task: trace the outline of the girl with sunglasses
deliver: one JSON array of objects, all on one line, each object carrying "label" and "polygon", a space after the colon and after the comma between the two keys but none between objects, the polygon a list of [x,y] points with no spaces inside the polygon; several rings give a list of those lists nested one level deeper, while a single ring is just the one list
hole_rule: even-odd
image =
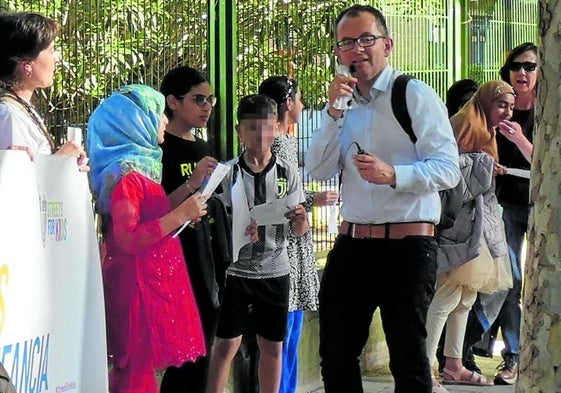
[{"label": "girl with sunglasses", "polygon": [[[181,66],[171,70],[164,76],[160,88],[161,93],[165,96],[165,112],[169,120],[164,136],[164,141],[160,146],[163,152],[162,186],[168,194],[181,186],[193,192],[201,187],[205,179],[216,168],[217,162],[213,157],[210,145],[203,139],[195,134],[195,130],[206,127],[217,98],[212,95],[211,86],[206,76],[198,70],[187,66]],[[218,296],[223,280],[225,265],[224,261],[225,253],[220,247],[215,247],[211,237],[211,226],[206,214],[200,222],[187,227],[179,234],[186,263],[192,282],[194,292],[201,318],[207,351],[207,356],[200,357],[196,362],[187,362],[179,367],[169,367],[164,374],[161,385],[161,393],[183,392],[204,393],[206,389],[210,349],[217,325],[219,301]],[[209,214],[216,218],[212,210],[214,198],[208,200]],[[219,227],[215,220],[214,228]]]},{"label": "girl with sunglasses", "polygon": [[201,187],[204,181],[212,172],[218,163],[212,156],[210,145],[203,139],[195,134],[195,130],[205,128],[211,116],[212,110],[218,100],[212,93],[211,86],[206,76],[198,70],[187,66],[180,66],[169,71],[163,78],[160,90],[165,97],[165,113],[169,120],[164,136],[164,141],[161,145],[163,152],[163,173],[162,185],[167,192],[171,192],[184,182],[193,192]]}]

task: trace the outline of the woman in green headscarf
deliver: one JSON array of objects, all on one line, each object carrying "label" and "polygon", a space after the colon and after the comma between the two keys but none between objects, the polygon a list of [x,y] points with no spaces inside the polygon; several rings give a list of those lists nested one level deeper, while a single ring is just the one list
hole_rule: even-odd
[{"label": "woman in green headscarf", "polygon": [[[154,369],[160,369],[171,365],[178,366],[187,361],[192,361],[205,354],[205,347],[199,316],[178,238],[172,236],[173,232],[187,221],[198,221],[206,212],[206,203],[199,193],[191,194],[187,186],[179,187],[169,201],[161,185],[161,151],[157,143],[162,141],[167,119],[164,114],[164,96],[145,85],[129,85],[121,88],[100,104],[92,114],[88,123],[87,146],[91,161],[91,182],[98,212],[102,218],[106,254],[102,265],[106,307],[108,353],[113,366],[109,376],[110,392],[158,393]],[[172,201],[182,201],[177,207],[170,205]]]}]

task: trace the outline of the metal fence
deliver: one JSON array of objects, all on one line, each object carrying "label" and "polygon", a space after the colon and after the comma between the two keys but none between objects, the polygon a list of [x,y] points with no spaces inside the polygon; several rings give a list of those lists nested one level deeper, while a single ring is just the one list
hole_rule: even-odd
[{"label": "metal fence", "polygon": [[[384,12],[396,46],[389,61],[394,67],[416,76],[431,85],[442,98],[454,80],[470,77],[481,82],[499,77],[498,72],[509,49],[525,41],[537,41],[538,0],[394,0],[390,1],[292,0],[92,0],[0,0],[0,9],[39,12],[61,22],[62,33],[57,44],[63,60],[53,88],[38,93],[37,102],[48,126],[60,143],[67,125],[85,126],[92,109],[116,87],[128,83],[145,83],[157,88],[166,71],[178,65],[187,64],[207,72],[219,100],[206,133],[219,159],[229,159],[238,152],[234,128],[236,103],[241,96],[256,92],[258,84],[269,75],[290,75],[298,80],[307,109],[294,131],[298,138],[302,156],[319,121],[318,111],[325,104],[327,87],[334,70],[332,26],[336,13],[353,3],[372,4]],[[334,238],[326,229],[329,210],[321,207],[312,212],[313,233],[317,251],[329,249]],[[313,189],[338,188],[337,179],[321,183],[310,181],[302,168],[303,183]]]}]

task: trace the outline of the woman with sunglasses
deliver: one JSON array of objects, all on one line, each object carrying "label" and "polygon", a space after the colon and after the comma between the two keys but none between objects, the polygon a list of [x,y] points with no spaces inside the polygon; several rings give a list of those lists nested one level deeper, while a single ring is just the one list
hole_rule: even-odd
[{"label": "woman with sunglasses", "polygon": [[[498,316],[491,329],[491,335],[495,338],[500,326],[505,347],[502,353],[503,360],[495,376],[495,384],[514,384],[517,380],[518,372],[519,342],[521,315],[522,266],[522,247],[525,237],[529,215],[529,179],[510,175],[507,170],[506,175],[497,177],[497,197],[503,209],[503,218],[505,225],[506,235],[512,258],[513,280],[513,288],[509,290]],[[501,78],[513,86],[516,93],[515,108],[510,122],[506,122],[499,128],[500,132],[497,136],[497,140],[500,162],[505,167],[529,170],[533,149],[533,134],[535,125],[534,110],[537,99],[537,80],[540,62],[537,45],[528,42],[518,46],[511,51],[500,71]]]},{"label": "woman with sunglasses", "polygon": [[56,21],[35,13],[25,12],[0,14],[0,77],[0,145],[0,149],[15,149],[27,151],[31,158],[39,154],[51,154],[77,157],[82,172],[89,170],[84,149],[74,141],[67,141],[61,147],[57,144],[43,122],[37,110],[31,101],[37,89],[48,88],[53,85],[56,66],[59,61],[54,42],[60,30],[60,26]]},{"label": "woman with sunglasses", "polygon": [[[538,47],[532,43],[524,43],[512,50],[500,71],[501,79],[513,86],[516,93],[515,108],[511,121],[503,124],[500,128],[500,134],[497,139],[501,164],[510,167],[514,164],[516,168],[529,169],[533,150],[532,135],[534,128],[534,110],[537,98],[537,79],[539,68]],[[520,205],[528,206],[529,193],[521,195]],[[527,186],[516,191],[528,191]],[[526,178],[522,183],[530,183]],[[513,178],[511,176],[504,179]]]},{"label": "woman with sunglasses", "polygon": [[[207,77],[197,69],[185,66],[180,66],[169,71],[162,80],[160,91],[165,97],[165,113],[169,120],[164,136],[164,141],[160,146],[163,152],[162,186],[168,194],[179,187],[185,187],[192,193],[201,187],[206,177],[211,174],[218,162],[212,157],[211,147],[205,140],[195,134],[195,130],[206,127],[216,100]],[[200,222],[188,226],[179,234],[185,259],[191,280],[201,319],[207,350],[207,356],[200,357],[196,362],[187,362],[179,367],[167,367],[161,383],[161,393],[183,392],[204,393],[206,389],[210,349],[217,325],[219,301],[218,294],[224,272],[224,255],[219,247],[214,247],[211,239],[209,218],[205,215]],[[216,216],[212,211],[213,197],[209,202],[209,214]]]},{"label": "woman with sunglasses", "polygon": [[[529,208],[529,179],[508,175],[508,168],[505,176],[496,176],[496,190],[497,198],[502,207],[507,242],[510,249],[512,268],[513,288],[507,291],[501,291],[490,294],[479,293],[470,313],[467,325],[464,346],[464,358],[474,359],[473,354],[492,358],[494,342],[500,326],[505,346],[502,356],[504,360],[497,368],[494,384],[507,385],[514,384],[518,378],[518,363],[520,328],[520,302],[522,287],[522,245],[527,227]],[[529,170],[533,147],[532,138],[534,127],[534,114],[539,66],[538,47],[529,41],[518,46],[511,51],[500,71],[501,79],[511,85],[516,93],[512,117],[499,125],[496,139],[500,163],[505,167]],[[472,366],[479,369],[473,360]]]},{"label": "woman with sunglasses", "polygon": [[[497,368],[494,383],[498,385],[515,384],[518,376],[519,339],[521,315],[522,259],[522,246],[527,228],[529,212],[529,179],[509,175],[507,170],[506,175],[496,176],[496,193],[499,203],[502,207],[506,236],[512,264],[513,288],[507,291],[501,291],[490,294],[479,293],[470,313],[465,336],[464,355],[474,354],[486,357],[492,357],[494,343],[500,326],[505,347],[502,353],[503,361]],[[499,126],[496,138],[500,165],[505,167],[529,170],[533,148],[532,141],[534,126],[534,108],[536,103],[537,79],[539,68],[538,47],[532,43],[523,43],[512,50],[500,71],[501,79],[513,86],[516,94],[512,119],[503,121]]]}]

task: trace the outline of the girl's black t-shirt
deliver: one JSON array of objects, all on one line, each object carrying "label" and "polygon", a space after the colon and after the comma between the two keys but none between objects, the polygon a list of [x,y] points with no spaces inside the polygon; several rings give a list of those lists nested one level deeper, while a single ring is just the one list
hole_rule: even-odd
[{"label": "girl's black t-shirt", "polygon": [[162,185],[168,195],[176,189],[192,175],[196,165],[204,156],[212,156],[212,152],[209,144],[201,138],[195,136],[195,141],[190,141],[165,132],[164,141],[160,146],[163,152],[162,162],[163,166],[162,173]]},{"label": "girl's black t-shirt", "polygon": [[[212,240],[212,233],[216,230],[211,223],[207,214],[198,224],[187,226],[179,235],[191,282],[197,303],[202,315],[208,316],[208,310],[216,310],[219,303],[219,292],[223,285],[226,266],[225,259],[227,254],[225,250],[226,245],[217,245]],[[212,156],[210,145],[204,140],[195,136],[195,141],[189,141],[165,132],[164,141],[160,146],[163,151],[162,185],[167,194],[175,190],[191,176],[197,163],[205,156]],[[213,214],[209,203],[209,215]]]}]

